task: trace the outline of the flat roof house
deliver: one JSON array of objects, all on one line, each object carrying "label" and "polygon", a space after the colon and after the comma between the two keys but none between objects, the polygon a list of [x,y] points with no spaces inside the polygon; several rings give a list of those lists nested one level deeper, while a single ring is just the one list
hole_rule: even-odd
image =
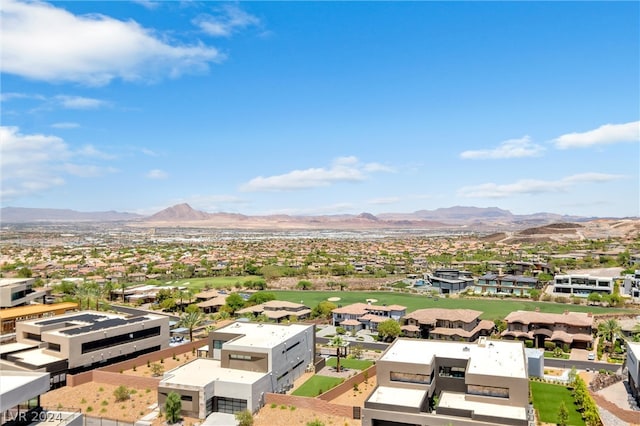
[{"label": "flat roof house", "polygon": [[593,276],[588,274],[571,274],[567,275],[555,275],[553,282],[553,293],[564,295],[573,295],[582,297],[586,297],[593,292],[608,294],[613,294],[614,288],[614,278],[610,277]]},{"label": "flat roof house", "polygon": [[36,300],[41,299],[44,303],[44,298],[46,295],[46,291],[42,290],[38,291],[34,290],[33,286],[35,282],[35,278],[0,278],[0,308],[9,308],[24,305]]},{"label": "flat roof house", "polygon": [[16,327],[16,345],[22,345],[22,349],[7,355],[7,360],[22,368],[50,372],[52,377],[52,385],[66,383],[66,373],[75,373],[140,355],[146,353],[164,349],[169,346],[169,318],[161,315],[149,314],[134,317],[118,314],[96,311],[82,311],[48,318],[17,322]]},{"label": "flat roof house", "polygon": [[481,311],[466,309],[451,309],[432,308],[416,310],[404,316],[403,319],[406,324],[401,327],[403,331],[407,336],[428,339],[476,341],[480,336],[486,336],[490,335],[495,326],[494,322],[480,319]]},{"label": "flat roof house", "polygon": [[40,395],[46,393],[49,389],[50,378],[49,373],[12,371],[0,370],[0,412],[1,417],[0,424],[4,426],[21,426],[45,424],[49,426],[83,426],[83,415],[79,412],[68,412],[44,410],[40,404]]},{"label": "flat roof house", "polygon": [[211,332],[209,336],[209,358],[198,358],[165,374],[158,387],[158,404],[162,407],[169,392],[176,392],[181,396],[183,415],[204,419],[212,413],[225,413],[232,414],[247,409],[254,413],[263,405],[265,393],[284,392],[291,388],[295,380],[312,367],[315,355],[315,325],[256,323],[237,321],[229,325]]},{"label": "flat roof house", "polygon": [[537,348],[544,348],[544,341],[550,341],[559,346],[566,344],[573,348],[587,349],[591,347],[594,340],[592,335],[594,322],[593,317],[588,313],[582,313],[566,311],[562,314],[557,314],[526,311],[511,312],[505,319],[507,323],[507,329],[501,333],[504,339],[533,340]]},{"label": "flat roof house", "polygon": [[377,386],[364,402],[362,426],[443,426],[451,424],[458,426],[503,424],[513,426],[527,426],[531,420],[529,412],[529,390],[527,366],[524,346],[521,342],[489,341],[483,338],[476,343],[405,339],[398,339],[386,350],[377,362]]},{"label": "flat roof house", "polygon": [[34,319],[50,317],[74,311],[78,309],[78,304],[74,302],[63,302],[51,304],[34,304],[4,309],[0,310],[1,334],[15,333],[15,326],[16,322]]},{"label": "flat roof house", "polygon": [[449,294],[458,293],[465,290],[469,286],[473,285],[474,281],[470,272],[457,270],[458,269],[436,269],[432,275],[428,275],[427,278],[433,288],[438,290],[443,294]]},{"label": "flat roof house", "polygon": [[628,373],[628,381],[631,392],[635,399],[640,405],[640,343],[627,341],[626,343],[627,347],[627,352],[626,365]]},{"label": "flat roof house", "polygon": [[530,291],[537,288],[538,282],[537,278],[521,276],[522,275],[504,275],[489,273],[478,278],[477,282],[474,287],[474,293],[479,294],[499,295],[502,294],[506,295],[525,296],[530,294]]}]

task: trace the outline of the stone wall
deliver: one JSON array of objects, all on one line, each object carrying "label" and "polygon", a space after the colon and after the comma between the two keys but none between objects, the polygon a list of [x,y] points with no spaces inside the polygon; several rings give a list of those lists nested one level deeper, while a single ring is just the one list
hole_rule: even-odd
[{"label": "stone wall", "polygon": [[318,396],[317,398],[326,401],[330,401],[334,399],[340,395],[346,392],[353,390],[354,384],[358,384],[363,383],[365,379],[365,374],[369,378],[373,378],[376,374],[377,370],[377,366],[375,364],[370,367],[351,377],[346,380],[339,385]]}]

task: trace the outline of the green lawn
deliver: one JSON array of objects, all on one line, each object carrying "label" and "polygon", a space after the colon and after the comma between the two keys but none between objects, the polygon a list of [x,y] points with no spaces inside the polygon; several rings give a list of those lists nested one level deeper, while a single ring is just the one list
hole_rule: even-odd
[{"label": "green lawn", "polygon": [[569,419],[568,424],[574,426],[580,426],[585,425],[580,413],[576,411],[573,397],[570,390],[562,385],[550,384],[532,381],[530,382],[534,408],[537,410],[539,418],[538,420],[544,423],[548,423],[557,424],[557,417],[561,401],[564,401],[566,407],[569,413]]},{"label": "green lawn", "polygon": [[407,312],[425,308],[470,309],[482,311],[480,318],[489,320],[502,319],[507,316],[510,312],[518,310],[534,311],[539,307],[541,312],[552,313],[561,313],[565,311],[601,313],[614,312],[630,312],[630,310],[592,306],[563,304],[546,302],[537,302],[519,299],[488,299],[480,298],[468,299],[464,298],[458,299],[441,297],[437,299],[415,294],[386,292],[314,291],[284,291],[268,290],[276,295],[276,299],[300,303],[304,304],[312,308],[322,301],[326,301],[328,297],[340,297],[341,301],[333,302],[342,306],[358,302],[366,303],[366,299],[375,299],[379,301],[374,304],[397,304],[407,307]]},{"label": "green lawn", "polygon": [[314,375],[293,392],[292,395],[298,396],[315,397],[325,392],[343,382],[344,379],[340,378],[316,375]]},{"label": "green lawn", "polygon": [[565,359],[569,359],[570,357],[570,355],[565,353],[561,354],[559,357],[555,356],[553,351],[545,351],[544,353],[544,357],[546,358]]},{"label": "green lawn", "polygon": [[168,281],[161,284],[161,286],[183,286],[196,292],[201,291],[207,283],[212,288],[218,288],[231,287],[235,289],[236,282],[241,284],[247,281],[261,280],[263,277],[255,276],[240,276],[238,277],[232,276],[230,277],[215,277],[199,278],[181,279],[173,281]]},{"label": "green lawn", "polygon": [[[340,362],[341,366],[350,369],[363,370],[373,365],[373,362],[369,360],[347,359],[341,358]],[[337,363],[337,357],[332,357],[326,360],[326,366],[336,367]]]}]

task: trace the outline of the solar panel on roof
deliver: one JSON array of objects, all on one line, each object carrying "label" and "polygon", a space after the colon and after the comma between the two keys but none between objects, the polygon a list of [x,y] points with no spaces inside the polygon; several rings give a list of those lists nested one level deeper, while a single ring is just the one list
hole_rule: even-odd
[{"label": "solar panel on roof", "polygon": [[83,313],[85,314],[72,315],[74,316],[54,317],[56,318],[41,321],[34,323],[37,325],[47,325],[65,322],[72,321],[76,321],[93,323],[102,318],[107,318],[103,315],[93,314],[89,314]]},{"label": "solar panel on roof", "polygon": [[148,319],[147,317],[143,316],[141,317],[136,317],[128,319],[118,318],[113,318],[101,321],[97,321],[90,325],[66,330],[62,330],[61,333],[67,335],[76,335],[95,331],[139,322]]}]

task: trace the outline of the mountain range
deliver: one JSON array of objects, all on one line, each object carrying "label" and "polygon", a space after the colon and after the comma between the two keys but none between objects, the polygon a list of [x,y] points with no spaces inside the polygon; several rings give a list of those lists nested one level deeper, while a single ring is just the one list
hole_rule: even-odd
[{"label": "mountain range", "polygon": [[419,210],[412,213],[385,213],[374,215],[370,213],[308,216],[278,215],[251,216],[233,213],[209,213],[194,209],[189,205],[184,203],[169,207],[150,216],[115,211],[97,212],[82,212],[66,209],[51,209],[8,207],[0,209],[0,221],[5,224],[13,223],[76,222],[126,222],[135,227],[164,227],[181,226],[211,228],[254,229],[278,230],[293,229],[466,229],[470,230],[487,229],[517,229],[561,222],[580,222],[590,219],[577,216],[567,216],[549,213],[538,213],[526,215],[518,215],[496,207],[483,208],[466,206],[459,206],[429,210]]}]

